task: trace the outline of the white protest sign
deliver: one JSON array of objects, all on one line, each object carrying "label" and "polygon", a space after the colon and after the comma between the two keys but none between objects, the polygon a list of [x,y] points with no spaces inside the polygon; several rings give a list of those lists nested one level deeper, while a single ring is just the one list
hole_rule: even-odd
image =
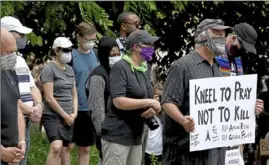
[{"label": "white protest sign", "polygon": [[244,162],[242,156],[241,156],[239,148],[231,150],[227,150],[226,152],[225,159],[225,165],[244,165]]},{"label": "white protest sign", "polygon": [[190,151],[195,151],[228,146],[234,146],[242,144],[254,143],[255,139],[255,105],[256,99],[257,75],[245,75],[243,76],[219,77],[211,78],[190,80],[189,90],[190,100],[190,116],[193,117],[195,124],[195,131],[190,134]]}]

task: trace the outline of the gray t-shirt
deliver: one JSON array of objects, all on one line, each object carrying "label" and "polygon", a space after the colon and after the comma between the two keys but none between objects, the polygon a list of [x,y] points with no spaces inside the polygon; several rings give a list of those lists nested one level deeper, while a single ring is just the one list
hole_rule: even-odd
[{"label": "gray t-shirt", "polygon": [[[73,111],[73,102],[72,89],[74,85],[75,77],[75,75],[73,69],[68,65],[66,65],[66,69],[64,70],[63,70],[57,66],[54,62],[51,62],[46,65],[42,71],[40,78],[42,82],[42,84],[49,83],[53,83],[53,95],[56,100],[58,103],[66,113],[71,114]],[[43,113],[47,115],[55,115],[57,114],[49,105],[45,100],[45,109]]]}]

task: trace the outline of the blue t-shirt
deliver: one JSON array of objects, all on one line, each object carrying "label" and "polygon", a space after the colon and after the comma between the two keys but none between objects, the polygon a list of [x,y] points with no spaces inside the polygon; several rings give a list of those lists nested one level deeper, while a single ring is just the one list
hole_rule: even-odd
[{"label": "blue t-shirt", "polygon": [[78,111],[88,111],[88,104],[86,92],[85,87],[86,82],[89,75],[98,64],[98,60],[93,49],[89,52],[91,53],[85,54],[80,52],[76,49],[73,49],[72,52],[72,63],[73,69],[75,73],[76,84],[78,97]]}]

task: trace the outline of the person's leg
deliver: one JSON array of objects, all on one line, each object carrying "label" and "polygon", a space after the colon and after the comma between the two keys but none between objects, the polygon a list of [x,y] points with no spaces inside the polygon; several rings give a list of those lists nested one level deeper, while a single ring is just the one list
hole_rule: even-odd
[{"label": "person's leg", "polygon": [[71,165],[71,162],[70,153],[74,146],[74,145],[72,142],[71,144],[65,145],[64,146],[62,150],[61,165]]},{"label": "person's leg", "polygon": [[144,128],[142,136],[142,158],[141,165],[142,165],[146,164],[144,162],[144,158],[147,141],[148,133],[148,126],[145,124],[144,123]]},{"label": "person's leg", "polygon": [[79,110],[78,115],[75,121],[74,127],[74,131],[73,135],[74,137],[74,141],[78,147],[78,165],[89,165],[90,159],[90,146],[94,145],[95,138],[95,134],[93,125],[91,119],[91,118],[86,111],[80,111]]},{"label": "person's leg", "polygon": [[46,165],[61,165],[61,159],[62,145],[62,141],[60,140],[54,140],[50,145],[50,149],[49,153],[47,157]]},{"label": "person's leg", "polygon": [[26,165],[27,163],[28,151],[29,153],[30,147],[30,128],[31,122],[28,117],[26,118],[25,119],[25,126],[26,126],[25,130],[25,134],[26,138],[25,136],[26,146],[25,156],[24,159],[18,164],[21,165]]},{"label": "person's leg", "polygon": [[82,147],[80,147],[82,146],[78,147],[78,159],[79,157],[78,161],[78,165],[89,165],[90,159],[90,153],[89,155],[90,151],[90,146]]},{"label": "person's leg", "polygon": [[127,161],[127,165],[141,165],[142,157],[142,144],[140,145],[134,145],[132,146],[128,155]]},{"label": "person's leg", "polygon": [[144,163],[146,165],[151,165],[151,159],[150,154],[146,153],[145,152]]},{"label": "person's leg", "polygon": [[[131,147],[129,146],[122,145],[114,143],[109,142],[102,139],[102,143],[103,165],[133,165],[127,163],[127,160],[130,150]],[[141,164],[141,159],[139,161]],[[141,149],[140,151],[142,151]]]}]

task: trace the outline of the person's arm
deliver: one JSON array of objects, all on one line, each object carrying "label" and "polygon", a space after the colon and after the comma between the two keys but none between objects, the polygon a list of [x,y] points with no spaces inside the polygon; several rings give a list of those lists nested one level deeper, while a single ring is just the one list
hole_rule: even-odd
[{"label": "person's arm", "polygon": [[105,117],[105,95],[104,95],[106,84],[104,79],[100,76],[92,76],[89,81],[90,81],[88,88],[90,92],[89,93],[88,103],[89,105],[89,111],[91,115],[92,121],[96,131],[97,135],[100,135],[101,131],[101,124],[103,121]]},{"label": "person's arm", "polygon": [[23,115],[19,106],[19,105],[20,104],[18,100],[18,111],[17,109],[18,113],[17,111],[18,115],[18,135],[19,133],[18,142],[18,148],[25,152],[26,148],[25,135],[25,122],[24,115]]},{"label": "person's arm", "polygon": [[194,123],[193,119],[189,116],[187,116],[183,115],[180,109],[184,100],[185,91],[185,87],[186,89],[188,83],[186,77],[185,68],[184,70],[183,64],[178,64],[172,66],[168,74],[167,80],[165,85],[164,92],[162,96],[162,106],[167,115],[175,121],[184,127],[187,132],[190,132],[194,130]]},{"label": "person's arm", "polygon": [[149,108],[150,106],[154,106],[154,104],[157,104],[157,101],[152,99],[136,99],[128,98],[126,97],[127,85],[128,80],[127,79],[127,74],[124,67],[122,65],[121,67],[122,63],[115,64],[111,70],[110,75],[110,91],[112,99],[113,99],[113,103],[115,107],[121,110],[135,110],[143,108]]},{"label": "person's arm", "polygon": [[73,113],[72,114],[74,120],[77,116],[78,108],[78,100],[76,87],[76,83],[74,80],[74,85],[72,89],[73,104]]},{"label": "person's arm", "polygon": [[175,104],[171,103],[164,103],[162,106],[164,110],[169,116],[170,117],[175,121],[181,125],[183,125],[183,122],[186,120],[184,115],[182,114],[180,110]]},{"label": "person's arm", "polygon": [[52,110],[53,110],[57,113],[64,118],[69,115],[62,109],[62,108],[58,103],[54,97],[53,95],[53,91],[54,75],[53,71],[50,68],[46,67],[45,67],[42,72],[41,75],[41,80],[43,84],[44,94],[45,99],[47,103],[48,103]]},{"label": "person's arm", "polygon": [[18,105],[22,113],[29,116],[30,115],[32,114],[32,109],[21,101],[21,99],[18,100]]}]

